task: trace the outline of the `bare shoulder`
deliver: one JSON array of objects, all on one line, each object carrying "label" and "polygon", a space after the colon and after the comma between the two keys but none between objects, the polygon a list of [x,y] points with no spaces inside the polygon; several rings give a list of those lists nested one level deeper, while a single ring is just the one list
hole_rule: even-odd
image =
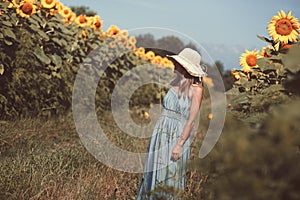
[{"label": "bare shoulder", "polygon": [[203,89],[203,88],[202,84],[193,84],[192,83],[191,88],[193,94],[197,94],[202,93]]},{"label": "bare shoulder", "polygon": [[196,99],[194,98],[198,99],[199,97],[201,98],[203,91],[203,86],[200,84],[193,84],[190,86],[190,90],[189,95],[190,99]]}]

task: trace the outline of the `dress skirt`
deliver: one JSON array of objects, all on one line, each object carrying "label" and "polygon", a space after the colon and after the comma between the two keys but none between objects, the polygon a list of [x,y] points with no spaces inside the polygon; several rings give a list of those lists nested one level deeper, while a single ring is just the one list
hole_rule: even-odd
[{"label": "dress skirt", "polygon": [[[177,93],[172,87],[164,97],[162,113],[156,124],[148,146],[147,153],[144,164],[144,172],[140,184],[138,193],[136,199],[138,200],[163,198],[164,199],[177,199],[175,191],[184,189],[186,186],[186,182],[187,162],[190,156],[190,138],[187,139],[182,149],[182,155],[179,160],[176,161],[170,160],[173,148],[181,135],[189,114],[190,100],[187,98],[179,98]],[[164,190],[160,190],[161,186],[165,188]]]}]

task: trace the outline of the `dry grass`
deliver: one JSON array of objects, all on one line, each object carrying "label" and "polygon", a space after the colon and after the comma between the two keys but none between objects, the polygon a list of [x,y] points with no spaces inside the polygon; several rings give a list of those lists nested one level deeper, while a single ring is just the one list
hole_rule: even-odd
[{"label": "dry grass", "polygon": [[[110,168],[101,163],[90,154],[81,143],[71,116],[67,116],[45,121],[40,119],[26,119],[13,122],[1,122],[0,131],[0,199],[73,199],[135,199],[139,184],[141,174],[127,173]],[[111,132],[110,139],[121,147],[133,151],[145,151],[148,141],[139,142],[138,145],[132,145],[132,138],[123,136],[119,130],[115,129],[114,125],[106,126],[109,134]],[[198,172],[194,171],[189,174],[188,186],[185,192],[182,194],[185,199],[199,199],[198,195],[201,191],[201,186],[204,180],[204,176]],[[192,159],[198,153],[198,149],[192,147]],[[194,144],[198,143],[201,140],[197,140]]]}]

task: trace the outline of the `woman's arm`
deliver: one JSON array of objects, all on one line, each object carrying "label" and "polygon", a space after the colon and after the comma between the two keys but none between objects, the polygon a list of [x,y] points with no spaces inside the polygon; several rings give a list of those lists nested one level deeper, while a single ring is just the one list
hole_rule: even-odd
[{"label": "woman's arm", "polygon": [[192,91],[191,102],[189,117],[185,125],[182,133],[174,148],[173,149],[171,158],[176,159],[180,156],[181,150],[183,145],[189,136],[193,128],[194,124],[196,118],[202,102],[203,92],[203,86],[201,85],[196,85],[198,86],[193,86],[191,87]]},{"label": "woman's arm", "polygon": [[190,110],[189,117],[185,125],[182,133],[177,143],[178,144],[182,146],[189,136],[194,125],[194,123],[201,105],[203,93],[203,88],[200,84],[198,87],[198,85],[196,86],[192,86],[192,96]]}]

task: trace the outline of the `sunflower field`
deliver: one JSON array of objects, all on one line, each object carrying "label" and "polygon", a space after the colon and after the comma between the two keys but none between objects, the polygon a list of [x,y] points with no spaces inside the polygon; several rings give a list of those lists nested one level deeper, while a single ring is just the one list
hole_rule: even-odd
[{"label": "sunflower field", "polygon": [[[103,117],[100,121],[112,142],[122,148],[134,152],[145,152],[147,148],[147,141],[128,136],[120,130],[109,111],[112,92],[123,75],[141,64],[157,67],[149,73],[146,67],[136,75],[129,73],[129,83],[137,81],[146,74],[155,78],[167,78],[174,66],[171,61],[149,49],[136,46],[136,38],[113,24],[107,30],[103,30],[103,21],[99,15],[87,16],[83,14],[77,15],[68,7],[56,0],[0,0],[0,199],[134,199],[141,179],[141,174],[130,174],[113,169],[99,162],[84,148],[78,136],[73,120],[70,116],[75,78],[79,70],[90,65],[107,65],[97,88],[95,99],[98,114]],[[273,16],[267,26],[269,37],[256,36],[269,45],[260,50],[246,50],[240,57],[240,69],[233,69],[231,73],[234,80],[232,88],[226,92],[228,105],[224,129],[219,141],[209,155],[202,159],[197,157],[210,121],[214,117],[210,112],[210,98],[204,98],[200,126],[191,147],[191,159],[187,176],[187,188],[177,194],[183,199],[275,199],[300,199],[299,187],[300,183],[300,135],[299,124],[300,89],[300,68],[299,57],[300,53],[299,24],[298,19],[289,12],[279,11],[277,15]],[[166,90],[155,84],[148,84],[136,90],[130,100],[130,107],[138,110],[135,115],[143,118],[143,123],[148,123],[151,117],[143,108],[149,109],[153,103],[158,103]],[[205,80],[207,85],[214,87],[213,77]],[[90,56],[96,48],[103,56]],[[175,192],[170,188],[157,188],[166,192]],[[96,76],[99,71],[89,71],[91,77]],[[111,58],[118,54],[122,55],[111,62]],[[139,111],[137,106],[143,106]]]},{"label": "sunflower field", "polygon": [[[100,82],[97,91],[97,106],[99,110],[107,110],[110,95],[115,84],[124,73],[135,66],[142,64],[151,64],[167,70],[173,70],[173,63],[169,60],[141,47],[136,49],[136,40],[134,36],[129,36],[127,30],[120,30],[116,25],[112,25],[104,32],[102,28],[102,20],[99,15],[91,16],[81,15],[77,16],[72,10],[56,0],[24,0],[20,1],[16,0],[10,1],[0,1],[0,81],[1,85],[0,92],[0,102],[1,118],[9,118],[31,116],[51,116],[65,113],[70,110],[73,84],[77,73],[82,63],[87,63],[86,57],[95,49],[99,49],[107,58],[95,58],[98,65],[108,62],[108,58],[123,52],[128,53],[110,63]],[[140,104],[147,105],[158,100],[154,97],[150,99],[140,98]],[[148,85],[149,90],[156,90],[158,86]]]}]

